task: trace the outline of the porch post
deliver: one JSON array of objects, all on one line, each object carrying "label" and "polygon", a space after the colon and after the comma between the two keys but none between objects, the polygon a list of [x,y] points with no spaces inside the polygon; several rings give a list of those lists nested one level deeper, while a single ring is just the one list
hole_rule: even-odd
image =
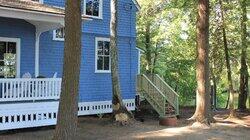
[{"label": "porch post", "polygon": [[39,51],[40,45],[39,47],[40,43],[40,38],[41,32],[36,31],[36,35],[35,50],[35,77],[39,76]]}]

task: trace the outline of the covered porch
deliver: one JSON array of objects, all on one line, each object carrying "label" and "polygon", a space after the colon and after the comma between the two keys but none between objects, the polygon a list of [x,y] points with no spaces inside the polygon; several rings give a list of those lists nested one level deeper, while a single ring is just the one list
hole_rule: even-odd
[{"label": "covered porch", "polygon": [[6,130],[11,129],[33,127],[50,125],[54,125],[56,121],[58,105],[58,101],[60,96],[61,86],[61,78],[57,78],[57,76],[52,76],[48,78],[40,77],[39,61],[44,58],[39,58],[40,42],[40,35],[45,32],[60,28],[64,26],[64,10],[46,5],[30,1],[23,1],[15,0],[11,1],[7,0],[0,0],[0,130]]},{"label": "covered porch", "polygon": [[[30,1],[21,0],[0,0],[0,130],[6,130],[24,128],[56,125],[58,107],[61,89],[61,77],[57,78],[56,74],[60,68],[56,68],[52,65],[60,62],[47,63],[43,61],[50,61],[50,59],[46,59],[47,55],[46,52],[51,51],[52,46],[48,45],[46,51],[42,51],[44,43],[50,44],[51,42],[45,40],[49,38],[44,38],[42,33],[63,27],[64,25],[64,10],[62,9],[42,4]],[[78,116],[87,115],[108,113],[112,112],[112,101],[101,100],[103,101],[94,101],[78,102]],[[134,99],[128,99],[124,101],[129,110],[134,110],[135,106]],[[59,58],[58,50],[54,50],[55,58]],[[39,76],[44,74],[46,72],[46,78]],[[88,20],[88,19],[84,17],[82,18]],[[42,42],[40,44],[40,38]]]},{"label": "covered porch", "polygon": [[[0,35],[0,103],[9,102],[53,100],[57,100],[59,99],[61,84],[61,78],[57,78],[56,76],[48,78],[38,78],[39,74],[39,63],[40,35],[44,32],[60,28],[64,26],[64,9],[57,8],[34,2],[16,1],[12,1],[2,0],[0,4],[0,18],[2,22],[0,25],[0,30],[4,30]],[[23,32],[23,34],[17,33],[19,32]],[[10,24],[14,22],[17,24]],[[2,23],[4,25],[1,27]]]}]

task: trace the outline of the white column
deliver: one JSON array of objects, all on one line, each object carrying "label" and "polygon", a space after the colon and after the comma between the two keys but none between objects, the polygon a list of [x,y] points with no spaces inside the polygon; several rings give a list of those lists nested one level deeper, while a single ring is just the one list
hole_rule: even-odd
[{"label": "white column", "polygon": [[41,32],[36,31],[36,35],[35,50],[35,77],[39,76],[39,51],[40,45],[39,47],[40,43],[40,38]]}]

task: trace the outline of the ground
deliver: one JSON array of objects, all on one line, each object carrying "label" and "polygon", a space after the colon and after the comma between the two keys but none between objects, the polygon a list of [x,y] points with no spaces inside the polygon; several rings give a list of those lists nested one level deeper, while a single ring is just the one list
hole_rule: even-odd
[{"label": "ground", "polygon": [[[206,139],[215,140],[250,140],[250,113],[244,113],[240,114],[241,119],[227,120],[223,120],[226,116],[227,112],[224,110],[214,112],[217,122],[211,125],[211,128],[208,129],[194,128],[189,125],[193,122],[190,122],[185,119],[191,116],[194,110],[193,108],[182,108],[180,119],[178,121],[178,126],[174,127],[159,126],[157,118],[153,115],[137,115],[137,121],[130,125],[124,126],[118,126],[113,124],[107,116],[102,117],[104,118],[99,118],[96,116],[87,116],[79,118],[79,128],[78,139],[97,140],[115,140],[119,139],[123,140],[134,139],[160,139],[177,140],[181,139],[188,140],[208,140]],[[51,139],[53,134],[54,128],[52,127],[42,127],[44,128],[29,129],[1,132],[0,136],[0,140],[44,140]]]}]

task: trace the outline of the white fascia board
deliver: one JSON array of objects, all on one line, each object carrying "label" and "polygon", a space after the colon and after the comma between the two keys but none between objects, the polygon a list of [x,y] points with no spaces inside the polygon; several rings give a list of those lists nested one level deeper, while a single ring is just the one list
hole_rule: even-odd
[{"label": "white fascia board", "polygon": [[40,21],[47,22],[57,23],[64,24],[64,15],[48,13],[39,12],[35,11],[31,11],[19,9],[10,8],[4,7],[0,7],[0,17],[12,18],[28,20]]}]

